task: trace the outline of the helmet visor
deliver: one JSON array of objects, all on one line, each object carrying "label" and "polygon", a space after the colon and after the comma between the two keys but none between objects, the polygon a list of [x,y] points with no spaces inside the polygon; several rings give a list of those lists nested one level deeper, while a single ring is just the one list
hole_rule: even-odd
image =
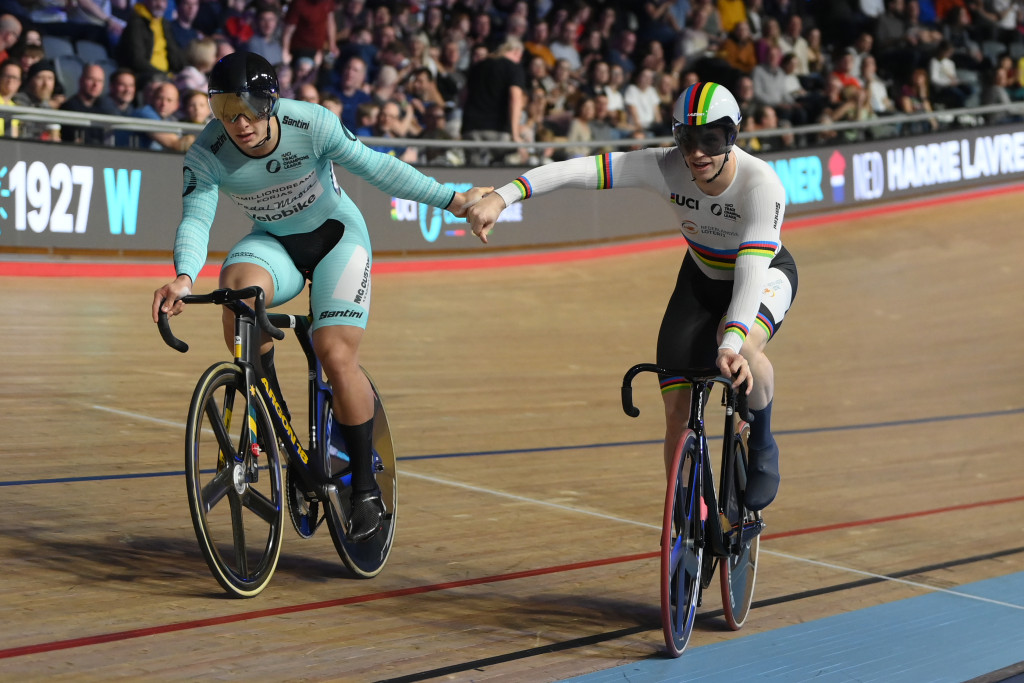
[{"label": "helmet visor", "polygon": [[716,125],[688,125],[676,122],[673,126],[673,136],[677,144],[684,152],[689,153],[699,150],[709,156],[718,156],[727,152],[731,147],[735,138],[733,132],[724,126]]},{"label": "helmet visor", "polygon": [[243,116],[252,121],[260,119],[269,119],[273,110],[274,96],[261,93],[241,92],[239,93],[215,93],[210,95],[210,104],[213,115],[222,122],[235,122],[239,116]]}]

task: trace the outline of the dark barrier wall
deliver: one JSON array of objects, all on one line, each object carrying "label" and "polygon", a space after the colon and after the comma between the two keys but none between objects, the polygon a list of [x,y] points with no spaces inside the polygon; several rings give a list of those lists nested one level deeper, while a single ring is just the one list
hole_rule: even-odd
[{"label": "dark barrier wall", "polygon": [[[181,211],[182,159],[179,155],[0,139],[0,253],[20,250],[96,250],[119,253],[170,252]],[[932,136],[888,140],[763,156],[775,169],[786,189],[788,218],[916,196],[1009,182],[1024,177],[1024,133],[1016,126],[953,131]],[[674,232],[673,215],[668,209],[669,197],[660,198],[641,189],[610,192],[560,192],[517,203],[504,212],[490,243],[496,247],[528,247],[579,244]],[[338,168],[338,183],[364,211],[376,253],[421,254],[482,250],[463,220],[435,208],[393,198]],[[456,189],[507,183],[525,169],[469,169],[427,168],[423,171]],[[222,197],[211,237],[211,251],[224,252],[250,228],[238,208]]]}]

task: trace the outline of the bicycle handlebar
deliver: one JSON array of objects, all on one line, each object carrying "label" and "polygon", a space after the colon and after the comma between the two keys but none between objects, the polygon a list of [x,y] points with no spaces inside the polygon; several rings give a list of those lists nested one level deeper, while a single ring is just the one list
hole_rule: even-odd
[{"label": "bicycle handlebar", "polygon": [[[222,305],[228,305],[233,310],[244,314],[248,311],[252,313],[260,328],[275,339],[280,340],[284,339],[285,333],[271,323],[266,313],[265,294],[261,287],[251,286],[240,290],[222,289],[215,290],[207,294],[195,295],[188,295],[179,299],[185,303],[212,303]],[[161,310],[158,316],[158,326],[161,336],[167,345],[182,353],[187,352],[189,347],[185,342],[175,337],[171,330],[168,315]],[[250,309],[243,301],[250,298],[255,298],[255,310]]]},{"label": "bicycle handlebar", "polygon": [[[731,386],[731,379],[722,375],[717,367],[713,367],[686,369],[667,369],[657,365],[648,363],[642,363],[634,366],[625,373],[621,390],[621,401],[624,412],[631,417],[637,417],[640,413],[639,409],[633,403],[631,382],[636,375],[642,372],[649,372],[676,377],[683,377],[693,381],[701,381],[719,382]],[[748,423],[753,422],[754,418],[749,409],[747,402],[747,396],[744,385],[734,390],[737,400],[737,409],[741,418]]]}]

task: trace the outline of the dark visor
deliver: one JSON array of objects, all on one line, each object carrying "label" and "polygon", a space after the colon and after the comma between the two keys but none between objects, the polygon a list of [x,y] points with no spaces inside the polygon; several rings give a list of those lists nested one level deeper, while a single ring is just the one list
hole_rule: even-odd
[{"label": "dark visor", "polygon": [[735,134],[727,128],[719,125],[687,125],[676,122],[673,127],[673,136],[678,146],[684,151],[688,153],[698,150],[709,156],[718,156],[724,154],[734,142]]}]

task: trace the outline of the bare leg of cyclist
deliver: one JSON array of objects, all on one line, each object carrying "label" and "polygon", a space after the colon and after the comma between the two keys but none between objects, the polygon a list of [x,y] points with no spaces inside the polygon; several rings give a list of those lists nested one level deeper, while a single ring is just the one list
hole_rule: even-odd
[{"label": "bare leg of cyclist", "polygon": [[[272,275],[262,267],[249,263],[236,263],[223,268],[220,277],[219,286],[223,288],[238,289],[257,285],[263,289],[269,306],[275,294]],[[285,402],[276,373],[274,361],[274,347],[272,338],[264,333],[261,340],[260,353],[263,372],[269,383],[272,391],[279,402],[286,419],[290,420],[290,413]],[[233,350],[234,331],[234,314],[226,308],[222,308],[222,318],[225,342],[230,352]],[[254,300],[248,300],[249,306],[254,306]]]},{"label": "bare leg of cyclist", "polygon": [[779,448],[771,432],[771,414],[774,391],[774,372],[772,364],[764,353],[767,342],[767,333],[759,326],[754,326],[741,349],[741,354],[747,359],[753,379],[753,389],[747,400],[754,418],[750,426],[748,465],[748,480],[745,501],[748,508],[756,511],[767,507],[775,498],[780,483],[779,464]]},{"label": "bare leg of cyclist", "polygon": [[[222,269],[219,280],[220,288],[239,289],[251,286],[259,286],[264,290],[267,306],[273,301],[274,293],[273,278],[267,270],[258,265],[250,263],[235,263]],[[233,350],[234,330],[234,314],[226,308],[222,308],[222,317],[225,342],[229,350]],[[268,335],[264,335],[260,350],[261,354],[269,351],[272,347],[272,340]],[[246,301],[250,306],[254,306],[254,299]]]},{"label": "bare leg of cyclist", "polygon": [[662,396],[665,408],[666,432],[664,446],[664,461],[667,480],[669,476],[671,465],[683,434],[688,425],[691,392],[687,387],[664,392]]},{"label": "bare leg of cyclist", "polygon": [[374,475],[372,459],[372,443],[374,404],[372,389],[368,380],[359,367],[358,349],[364,333],[362,328],[345,325],[335,325],[318,328],[313,335],[314,348],[332,388],[334,416],[347,445],[352,475],[352,518],[348,537],[355,542],[366,540],[380,530],[383,521],[384,509]]}]

